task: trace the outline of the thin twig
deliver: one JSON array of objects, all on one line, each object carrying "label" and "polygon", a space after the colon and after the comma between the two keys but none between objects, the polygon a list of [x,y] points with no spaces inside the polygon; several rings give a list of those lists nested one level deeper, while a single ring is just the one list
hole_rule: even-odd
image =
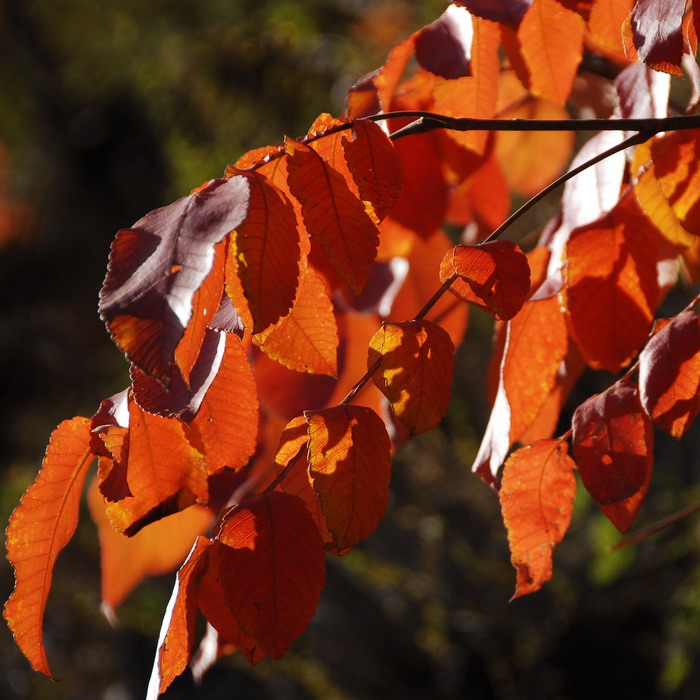
[{"label": "thin twig", "polygon": [[497,238],[516,221],[541,200],[560,186],[584,170],[629,147],[643,143],[654,134],[645,131],[635,134],[562,175],[527,201],[487,237],[483,242],[488,242]]},{"label": "thin twig", "polygon": [[621,540],[610,547],[610,551],[616,551],[627,546],[633,545],[646,538],[653,535],[700,510],[700,502],[697,502],[651,525],[628,537]]}]

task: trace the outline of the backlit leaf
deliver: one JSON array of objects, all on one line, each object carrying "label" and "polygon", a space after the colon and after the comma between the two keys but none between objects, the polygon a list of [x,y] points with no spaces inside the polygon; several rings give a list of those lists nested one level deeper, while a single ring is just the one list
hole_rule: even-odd
[{"label": "backlit leaf", "polygon": [[323,544],[317,528],[301,500],[294,496],[278,492],[268,492],[247,500],[228,514],[221,526],[218,538],[223,546],[220,551],[220,572],[226,601],[238,620],[244,633],[258,642],[265,652],[275,658],[281,658],[295,638],[306,628],[316,608],[324,582],[325,570]]},{"label": "backlit leaf", "polygon": [[419,434],[436,426],[445,415],[449,401],[454,361],[454,346],[447,332],[439,326],[428,321],[419,320],[400,323],[385,323],[372,339],[367,364],[371,369],[377,360],[381,362],[373,377],[374,382],[391,403],[394,412],[412,434]]},{"label": "backlit leaf", "polygon": [[443,283],[455,273],[459,277],[451,284],[450,291],[462,299],[478,306],[497,318],[504,320],[510,319],[518,313],[530,290],[530,272],[527,259],[518,246],[511,241],[497,240],[485,244],[468,246],[464,245],[456,246],[446,254],[440,268],[440,278]]},{"label": "backlit leaf", "polygon": [[132,496],[107,504],[108,517],[116,530],[130,536],[148,524],[197,502],[204,502],[208,499],[207,475],[204,456],[187,441],[183,422],[176,418],[167,418],[149,414],[132,401],[129,406],[130,414],[127,471],[128,486]]},{"label": "backlit leaf", "polygon": [[[206,555],[212,543],[208,538],[198,536],[187,559],[178,572],[174,589],[164,618],[153,670],[149,686],[149,699],[166,690],[174,679],[184,671],[190,659],[196,632],[195,622],[198,611],[197,602],[197,581],[206,563]],[[157,686],[157,692],[153,692]]]},{"label": "backlit leaf", "polygon": [[552,575],[552,553],[555,546],[562,540],[571,521],[576,484],[574,473],[575,464],[567,454],[567,443],[557,440],[542,440],[514,452],[506,462],[499,497],[504,520],[507,529],[512,562],[517,572],[516,590],[513,598],[537,591]]},{"label": "backlit leaf", "polygon": [[356,294],[360,293],[367,279],[371,265],[375,258],[378,241],[378,231],[376,225],[368,216],[361,201],[352,194],[345,179],[326,163],[314,150],[299,142],[288,140],[286,146],[288,154],[288,183],[293,194],[301,203],[305,226],[311,237],[317,241],[338,273],[348,284]]},{"label": "backlit leaf", "polygon": [[577,229],[572,233],[566,246],[567,273],[566,302],[571,322],[571,329],[589,366],[616,372],[630,361],[647,336],[659,296],[656,262],[658,245],[656,232],[631,198],[627,197],[608,214],[597,221]]},{"label": "backlit leaf", "polygon": [[512,27],[517,27],[525,15],[533,0],[455,0],[455,4],[466,7],[471,13],[479,17],[495,22],[500,22]]},{"label": "backlit leaf", "polygon": [[255,450],[258,431],[258,402],[256,382],[245,350],[241,342],[236,336],[224,334],[225,349],[217,374],[203,398],[198,412],[191,425],[203,447],[202,451],[205,455],[207,473],[212,474],[224,468],[237,469],[245,465]]},{"label": "backlit leaf", "polygon": [[615,383],[610,389],[589,399],[578,407],[573,417],[573,451],[584,485],[595,501],[602,505],[612,504],[625,500],[637,493],[642,487],[653,462],[653,433],[651,421],[641,407],[637,386],[628,380],[622,379]]},{"label": "backlit leaf", "polygon": [[90,446],[90,418],[76,417],[60,424],[52,433],[41,470],[35,481],[26,492],[12,515],[6,532],[7,542],[7,557],[15,571],[15,588],[5,606],[4,615],[18,645],[31,664],[33,669],[51,677],[42,637],[43,618],[52,578],[54,564],[59,553],[71,539],[77,526],[80,500],[85,477],[93,458]]},{"label": "backlit leaf", "polygon": [[531,93],[563,106],[569,95],[577,68],[581,60],[583,44],[584,22],[580,15],[564,7],[556,0],[534,0],[519,26],[517,34],[522,54],[529,72],[529,86]]},{"label": "backlit leaf", "polygon": [[251,332],[258,333],[288,314],[295,297],[299,275],[300,250],[296,219],[292,205],[284,193],[262,174],[257,172],[245,174],[250,190],[248,216],[231,237],[229,255],[234,264],[227,266],[227,275],[238,274],[247,303],[247,307],[252,317]]},{"label": "backlit leaf", "polygon": [[338,336],[336,323],[331,302],[323,280],[312,268],[307,268],[297,299],[290,313],[276,325],[255,337],[255,341],[268,356],[289,368],[298,371],[325,374],[332,376],[337,376],[337,358]]},{"label": "backlit leaf", "polygon": [[182,564],[197,536],[205,533],[213,522],[213,514],[209,509],[196,505],[152,523],[129,539],[113,529],[106,515],[104,501],[95,481],[88,491],[88,503],[93,521],[97,527],[100,545],[101,585],[102,606],[109,611],[115,611],[144,578],[170,573]]},{"label": "backlit leaf", "polygon": [[314,488],[319,495],[328,530],[332,533],[339,552],[345,550],[371,534],[376,528],[386,509],[391,470],[390,442],[384,423],[375,412],[364,406],[340,405],[325,410],[305,412],[309,428],[309,468]]},{"label": "backlit leaf", "polygon": [[641,400],[645,410],[659,427],[677,438],[681,437],[688,429],[700,410],[700,317],[691,310],[685,310],[654,336],[647,344],[640,356],[639,379]]},{"label": "backlit leaf", "polygon": [[353,127],[356,137],[353,141],[344,140],[345,157],[349,168],[358,187],[363,200],[371,204],[379,222],[391,210],[399,196],[401,185],[401,172],[394,146],[385,133],[376,123],[369,121],[356,121]]},{"label": "backlit leaf", "polygon": [[193,297],[213,266],[215,245],[246,219],[250,187],[244,177],[235,177],[227,180],[215,180],[192,194],[166,207],[152,211],[127,230],[120,230],[112,246],[107,274],[100,295],[99,311],[115,342],[131,361],[145,372],[166,381],[174,352],[191,318]]}]

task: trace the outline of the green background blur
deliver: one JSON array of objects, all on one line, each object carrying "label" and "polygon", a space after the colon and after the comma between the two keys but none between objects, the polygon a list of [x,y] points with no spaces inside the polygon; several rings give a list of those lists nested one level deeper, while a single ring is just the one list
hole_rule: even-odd
[{"label": "green background blur", "polygon": [[[318,112],[342,112],[345,92],[358,77],[382,64],[389,48],[444,10],[440,0],[227,0],[0,0],[0,437],[0,518],[4,523],[38,469],[50,431],[65,417],[93,414],[100,400],[127,384],[127,364],[110,343],[95,310],[110,243],[116,231],[224,171],[243,151],[304,133]],[[635,547],[610,554],[607,547],[619,537],[581,493],[570,533],[555,554],[555,578],[541,593],[509,603],[515,581],[496,497],[468,472],[488,415],[483,383],[492,327],[486,318],[474,313],[467,339],[458,354],[455,386],[448,416],[439,428],[408,443],[396,457],[388,514],[375,534],[345,558],[330,558],[327,586],[312,625],[283,660],[251,667],[238,655],[219,662],[197,689],[188,674],[174,683],[165,698],[305,699],[544,698],[694,698],[700,696],[700,519],[690,519]],[[144,696],[160,622],[173,577],[149,580],[118,611],[120,626],[114,630],[99,613],[99,555],[94,527],[84,511],[76,537],[58,561],[45,627],[50,663],[59,681],[55,683],[31,672],[4,625],[0,630],[0,698],[128,700]],[[658,435],[656,475],[640,521],[644,525],[700,498],[700,431],[696,428],[680,443]],[[587,373],[570,406],[608,385],[609,376]],[[5,599],[13,588],[10,566],[0,564],[0,595]],[[689,292],[679,289],[669,296],[667,313],[678,312]]]}]

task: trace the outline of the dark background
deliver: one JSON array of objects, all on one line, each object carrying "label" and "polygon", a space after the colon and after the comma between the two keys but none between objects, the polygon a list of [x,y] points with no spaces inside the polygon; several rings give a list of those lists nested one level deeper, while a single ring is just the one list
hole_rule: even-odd
[{"label": "dark background", "polygon": [[[38,469],[50,431],[65,417],[93,414],[100,400],[127,384],[127,364],[110,343],[95,310],[110,243],[116,231],[215,176],[246,150],[303,133],[320,111],[341,112],[345,91],[358,77],[382,63],[389,48],[443,11],[444,2],[397,0],[125,0],[115,3],[86,0],[0,0],[0,446],[0,518],[5,522]],[[238,655],[219,662],[196,690],[187,674],[173,685],[166,698],[354,699],[375,698],[695,698],[700,686],[700,520],[691,518],[631,549],[608,552],[616,533],[581,492],[570,533],[555,554],[555,578],[540,593],[509,603],[515,581],[496,497],[468,471],[488,416],[482,378],[490,350],[490,323],[474,314],[467,340],[459,352],[453,399],[445,422],[437,429],[408,443],[396,456],[389,512],[376,533],[347,557],[330,559],[327,586],[312,625],[281,662],[264,661],[253,669]],[[45,624],[49,658],[58,683],[31,672],[4,625],[0,629],[0,698],[128,700],[144,696],[161,617],[172,585],[172,576],[146,581],[118,612],[120,626],[114,630],[100,614],[98,549],[94,528],[85,510],[76,537],[59,559]],[[700,433],[696,428],[680,442],[658,435],[656,474],[639,522],[644,525],[699,499]],[[587,373],[570,405],[608,385],[610,376]],[[0,564],[0,595],[6,599],[12,588],[11,568]],[[689,293],[679,288],[668,298],[668,313],[679,311]]]}]

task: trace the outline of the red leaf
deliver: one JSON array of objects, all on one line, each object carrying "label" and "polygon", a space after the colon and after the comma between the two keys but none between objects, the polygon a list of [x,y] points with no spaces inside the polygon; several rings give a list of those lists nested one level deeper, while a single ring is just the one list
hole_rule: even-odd
[{"label": "red leaf", "polygon": [[223,334],[225,345],[222,359],[216,376],[203,398],[198,412],[192,423],[192,428],[196,433],[203,448],[208,474],[212,474],[224,468],[237,469],[244,466],[255,451],[258,432],[258,402],[256,382],[245,350],[241,342],[235,335]]},{"label": "red leaf", "polygon": [[391,403],[395,413],[411,434],[419,434],[436,426],[445,415],[449,401],[454,361],[454,346],[447,332],[439,326],[428,321],[406,321],[398,324],[385,323],[372,339],[367,364],[370,369],[379,359],[381,364],[373,376],[374,382]]},{"label": "red leaf", "polygon": [[356,294],[360,293],[368,277],[371,265],[375,258],[379,239],[376,224],[369,218],[361,201],[353,195],[345,179],[325,162],[314,150],[299,142],[288,140],[286,145],[288,156],[288,183],[293,194],[301,203],[304,222],[311,237],[317,241],[338,273],[348,284]]},{"label": "red leaf", "polygon": [[613,372],[628,364],[648,334],[654,311],[659,299],[657,268],[658,234],[628,195],[610,213],[597,221],[576,230],[572,233],[566,246],[567,273],[566,302],[571,322],[571,329],[588,364],[595,368],[603,368]]},{"label": "red leaf", "polygon": [[531,5],[533,0],[455,0],[455,4],[466,7],[471,13],[481,18],[495,22],[500,22],[513,28],[517,27],[525,15]]},{"label": "red leaf", "polygon": [[94,458],[91,449],[90,418],[76,417],[60,424],[52,433],[41,470],[10,518],[7,530],[7,557],[15,571],[15,589],[4,607],[4,615],[18,645],[31,664],[33,669],[51,677],[42,638],[42,623],[56,558],[73,536],[78,522],[80,498],[87,470]]},{"label": "red leaf", "polygon": [[530,273],[527,259],[518,246],[512,242],[498,240],[478,245],[469,246],[461,245],[456,246],[446,254],[440,268],[440,278],[443,283],[455,273],[459,277],[451,284],[450,291],[462,299],[478,306],[497,318],[504,320],[510,319],[518,313],[530,290]]},{"label": "red leaf", "polygon": [[449,79],[460,78],[471,74],[471,57],[473,32],[471,15],[463,9],[451,5],[439,18],[419,31],[414,36],[416,58],[421,66],[436,75]]},{"label": "red leaf", "polygon": [[248,660],[252,664],[256,664],[268,655],[256,641],[243,632],[240,624],[227,602],[225,593],[227,584],[223,581],[221,572],[222,552],[225,558],[227,550],[225,545],[215,540],[207,553],[206,569],[201,574],[198,587],[198,601],[200,610],[210,624],[224,640],[234,645]]},{"label": "red leaf", "polygon": [[323,280],[313,269],[308,267],[297,298],[291,312],[275,326],[254,337],[255,341],[267,355],[289,368],[301,372],[318,373],[337,376],[337,360],[338,332],[332,305]]},{"label": "red leaf", "polygon": [[[207,553],[212,544],[206,537],[198,536],[185,562],[177,573],[175,585],[162,625],[154,666],[149,684],[149,697],[154,697],[160,693],[164,693],[174,679],[184,671],[190,659],[196,632],[195,622],[198,611],[197,602],[197,590],[198,579],[206,565]],[[157,692],[152,692],[157,686]]]},{"label": "red leaf", "polygon": [[248,216],[232,235],[229,254],[232,265],[227,266],[227,275],[238,274],[247,305],[237,304],[240,314],[246,307],[252,318],[243,320],[253,333],[258,333],[288,314],[295,297],[299,278],[300,245],[295,214],[291,203],[285,193],[259,172],[245,174],[250,190]]},{"label": "red leaf", "polygon": [[248,204],[249,186],[244,177],[235,177],[227,180],[215,180],[196,192],[166,207],[151,212],[134,224],[133,228],[119,231],[112,245],[107,273],[100,295],[100,313],[117,345],[126,353],[128,358],[145,372],[166,381],[175,350],[192,315],[192,303],[195,294],[212,268],[215,245],[245,220]]},{"label": "red leaf", "polygon": [[309,467],[314,487],[320,498],[328,529],[332,534],[339,551],[342,552],[368,536],[375,530],[386,509],[391,470],[390,442],[384,423],[375,412],[364,406],[340,405],[325,410],[305,412],[309,428]]},{"label": "red leaf", "polygon": [[507,529],[512,562],[517,571],[517,580],[514,598],[537,591],[552,575],[552,553],[555,546],[563,539],[572,517],[576,483],[573,471],[576,465],[568,455],[566,443],[559,440],[542,440],[514,452],[506,463],[499,495],[504,521]]},{"label": "red leaf", "polygon": [[682,77],[680,66],[683,50],[683,39],[682,24],[687,0],[638,0],[631,14],[630,23],[635,48],[638,59],[655,69]]},{"label": "red leaf", "polygon": [[170,514],[181,510],[196,502],[205,502],[208,498],[207,474],[203,456],[187,440],[183,423],[178,418],[166,418],[149,414],[132,401],[129,406],[130,413],[129,430],[129,448],[126,468],[129,488],[132,496],[107,504],[107,511],[110,521],[115,529],[129,536],[133,535],[146,525]]},{"label": "red leaf", "polygon": [[521,53],[529,71],[529,88],[531,93],[563,106],[568,98],[582,56],[584,23],[580,15],[564,7],[556,0],[535,0],[519,26],[517,34]]},{"label": "red leaf", "polygon": [[652,338],[640,355],[639,378],[640,392],[642,404],[657,426],[679,439],[688,429],[700,410],[700,317],[690,309],[682,312]]},{"label": "red leaf", "polygon": [[627,380],[621,379],[605,392],[589,399],[576,410],[573,417],[573,451],[584,485],[595,501],[602,505],[612,504],[625,500],[637,493],[642,487],[653,462],[653,433],[651,419],[642,411],[637,386]]},{"label": "red leaf", "polygon": [[294,496],[278,492],[269,492],[250,499],[229,513],[222,523],[218,538],[223,546],[220,551],[220,573],[226,601],[238,620],[244,633],[252,638],[272,657],[281,658],[294,640],[307,626],[316,608],[324,582],[325,573],[323,544],[317,528],[301,500]]},{"label": "red leaf", "polygon": [[353,126],[356,137],[354,141],[344,140],[344,149],[348,167],[353,176],[363,200],[371,204],[378,220],[381,221],[392,208],[398,199],[401,187],[401,172],[396,152],[392,143],[382,129],[376,123],[369,121],[356,121]]}]

